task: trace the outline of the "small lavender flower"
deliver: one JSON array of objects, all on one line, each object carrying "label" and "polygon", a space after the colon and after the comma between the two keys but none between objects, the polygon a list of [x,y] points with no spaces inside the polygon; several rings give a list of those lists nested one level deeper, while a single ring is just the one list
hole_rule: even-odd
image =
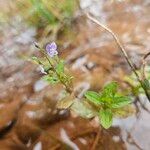
[{"label": "small lavender flower", "polygon": [[54,42],[51,43],[46,45],[46,49],[47,53],[50,57],[53,57],[58,54],[57,47],[56,43]]}]

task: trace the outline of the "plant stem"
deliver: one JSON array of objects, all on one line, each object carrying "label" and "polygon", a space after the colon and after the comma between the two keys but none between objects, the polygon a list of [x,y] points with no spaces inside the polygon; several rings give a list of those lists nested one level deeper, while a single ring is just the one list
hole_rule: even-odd
[{"label": "plant stem", "polygon": [[146,79],[146,73],[145,72],[146,62],[147,64],[146,60],[149,55],[150,57],[150,52],[146,53],[148,54],[145,54],[142,60],[142,68],[141,66],[142,70],[142,76],[143,80]]},{"label": "plant stem", "polygon": [[137,79],[141,85],[144,90],[145,94],[147,97],[150,103],[150,95],[147,90],[143,84],[142,78],[141,80],[137,72],[136,73],[136,69],[134,65],[133,64],[133,63],[126,52],[123,46],[117,37],[112,30],[107,27],[99,22],[99,21],[91,16],[92,15],[87,14],[87,17],[92,21],[103,28],[111,34],[115,40],[118,46],[123,54],[123,55],[131,69],[134,73],[137,78]]},{"label": "plant stem", "polygon": [[72,89],[69,88],[66,84],[61,78],[57,71],[56,70],[54,66],[50,60],[47,55],[44,51],[44,50],[40,48],[40,50],[44,55],[45,57],[48,61],[54,72],[55,70],[56,74],[60,81],[65,87],[67,92],[71,94],[72,94]]}]

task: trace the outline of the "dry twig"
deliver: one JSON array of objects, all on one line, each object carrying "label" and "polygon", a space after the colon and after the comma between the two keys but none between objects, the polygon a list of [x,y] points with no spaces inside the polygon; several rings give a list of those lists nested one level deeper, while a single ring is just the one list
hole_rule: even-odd
[{"label": "dry twig", "polygon": [[142,79],[140,77],[136,71],[136,69],[133,63],[126,52],[123,46],[118,38],[111,29],[110,29],[104,25],[100,23],[97,19],[93,18],[91,15],[87,14],[87,17],[92,21],[103,28],[111,34],[115,40],[118,46],[123,54],[123,55],[131,69],[134,73],[137,78],[137,79],[141,85],[144,90],[145,93],[150,103],[150,95],[147,90],[143,83]]},{"label": "dry twig", "polygon": [[146,53],[148,54],[145,54],[142,60],[142,74],[143,80],[147,78],[146,77],[145,68],[147,63],[146,59],[147,59],[149,55],[150,57],[150,52]]},{"label": "dry twig", "polygon": [[98,145],[99,140],[100,136],[100,129],[97,129],[97,133],[93,144],[91,150],[95,150],[97,145]]}]

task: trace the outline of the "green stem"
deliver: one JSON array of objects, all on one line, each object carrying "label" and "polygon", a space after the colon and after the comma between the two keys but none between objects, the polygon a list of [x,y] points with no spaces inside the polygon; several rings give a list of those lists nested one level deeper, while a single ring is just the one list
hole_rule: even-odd
[{"label": "green stem", "polygon": [[[58,72],[56,70],[53,64],[48,57],[47,54],[45,53],[44,49],[40,48],[40,50],[42,52],[42,54],[44,54],[45,58],[47,59],[51,67],[52,67],[52,70],[57,73],[56,74],[62,84],[65,86],[66,90],[68,93],[72,94],[72,89],[67,86],[67,84],[61,78]],[[57,58],[58,59],[58,58]],[[57,61],[58,61],[58,60]]]}]

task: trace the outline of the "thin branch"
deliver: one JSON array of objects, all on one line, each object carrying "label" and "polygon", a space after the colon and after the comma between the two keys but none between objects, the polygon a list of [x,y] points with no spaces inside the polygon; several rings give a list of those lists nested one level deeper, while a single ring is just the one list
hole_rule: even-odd
[{"label": "thin branch", "polygon": [[93,18],[91,15],[87,14],[87,17],[98,25],[105,29],[107,31],[112,35],[116,42],[118,46],[122,52],[125,58],[132,70],[140,81],[140,78],[136,71],[136,69],[132,62],[131,61],[129,57],[124,48],[117,37],[113,32],[113,31],[104,25],[100,23],[97,19]]},{"label": "thin branch", "polygon": [[130,132],[126,131],[127,133],[127,142],[132,145],[133,145],[139,149],[140,150],[145,150],[135,141]]},{"label": "thin branch", "polygon": [[126,52],[123,46],[116,35],[115,35],[113,31],[104,25],[100,23],[97,19],[93,18],[91,15],[87,14],[87,17],[92,21],[103,28],[112,35],[121,51],[123,54],[123,55],[131,69],[134,73],[137,78],[137,79],[141,85],[144,90],[147,97],[150,102],[150,95],[144,85],[142,79],[140,79],[140,77],[136,71],[136,69],[134,65],[133,64],[133,63]]},{"label": "thin branch", "polygon": [[95,138],[94,141],[93,146],[92,144],[91,150],[96,150],[96,148],[99,142],[100,134],[100,129],[97,129],[97,133]]},{"label": "thin branch", "polygon": [[145,54],[142,60],[142,78],[145,79],[146,79],[146,73],[145,68],[147,63],[146,59],[147,59],[149,55],[150,57],[150,52],[146,53],[148,54]]}]

